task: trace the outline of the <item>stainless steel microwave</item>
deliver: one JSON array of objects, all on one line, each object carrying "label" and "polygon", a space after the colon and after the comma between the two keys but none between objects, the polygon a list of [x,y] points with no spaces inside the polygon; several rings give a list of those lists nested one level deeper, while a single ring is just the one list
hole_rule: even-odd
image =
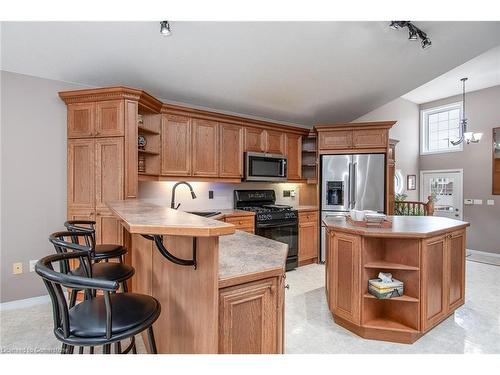
[{"label": "stainless steel microwave", "polygon": [[245,152],[245,181],[287,181],[287,157],[279,154],[273,154],[250,152]]}]

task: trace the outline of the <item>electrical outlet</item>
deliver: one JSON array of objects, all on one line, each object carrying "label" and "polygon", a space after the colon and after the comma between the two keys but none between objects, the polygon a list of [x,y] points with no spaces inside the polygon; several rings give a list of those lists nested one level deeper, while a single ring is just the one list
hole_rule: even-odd
[{"label": "electrical outlet", "polygon": [[471,199],[464,199],[464,204],[467,205],[471,205],[473,204],[473,200]]},{"label": "electrical outlet", "polygon": [[34,272],[35,270],[35,266],[38,260],[30,260],[29,265],[29,270],[30,272]]},{"label": "electrical outlet", "polygon": [[482,205],[483,203],[482,199],[474,199],[474,205]]},{"label": "electrical outlet", "polygon": [[23,263],[19,262],[17,263],[13,263],[13,274],[21,274],[23,273],[22,264]]},{"label": "electrical outlet", "polygon": [[283,190],[283,197],[290,197],[291,195],[291,191],[289,190]]},{"label": "electrical outlet", "polygon": [[494,200],[493,199],[489,199],[488,201],[487,199],[487,205],[494,205]]},{"label": "electrical outlet", "polygon": [[214,199],[214,192],[211,190],[209,190],[208,193],[208,198],[210,199]]},{"label": "electrical outlet", "polygon": [[290,196],[292,197],[295,197],[296,195],[295,190],[291,190],[290,192]]}]

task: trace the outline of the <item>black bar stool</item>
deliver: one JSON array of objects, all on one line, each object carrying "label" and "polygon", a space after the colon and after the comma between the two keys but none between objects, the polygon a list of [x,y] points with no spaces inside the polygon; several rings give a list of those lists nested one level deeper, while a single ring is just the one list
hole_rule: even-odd
[{"label": "black bar stool", "polygon": [[95,226],[96,222],[89,220],[72,220],[70,221],[66,221],[64,224],[68,231],[74,232],[85,231],[91,231],[94,245],[95,249],[93,255],[93,260],[97,262],[102,260],[107,261],[110,259],[117,258],[123,263],[123,257],[127,252],[127,247],[117,244],[96,244],[95,235]]},{"label": "black bar stool", "polygon": [[[35,267],[36,273],[41,276],[51,298],[53,308],[54,328],[54,333],[57,339],[62,342],[61,354],[72,353],[75,346],[103,346],[103,353],[109,354],[111,344],[130,338],[134,343],[133,336],[147,329],[149,346],[152,353],[157,353],[152,325],[160,315],[161,307],[158,301],[150,296],[132,293],[115,293],[119,286],[117,281],[105,280],[89,277],[91,270],[91,259],[88,251],[77,249],[84,247],[77,244],[71,244],[74,252],[63,252],[47,256],[39,260]],[[77,305],[69,308],[63,292],[63,287],[85,291],[86,299]],[[69,273],[69,260],[79,260],[79,268],[85,271],[86,275],[74,275]],[[54,270],[53,263],[59,263],[60,273]],[[129,353],[131,345],[121,353]],[[97,295],[96,290],[101,290],[104,295]]]}]

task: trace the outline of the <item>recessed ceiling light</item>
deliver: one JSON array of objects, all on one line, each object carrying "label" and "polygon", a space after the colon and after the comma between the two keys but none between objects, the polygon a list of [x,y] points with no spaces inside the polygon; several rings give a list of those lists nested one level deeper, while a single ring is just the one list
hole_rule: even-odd
[{"label": "recessed ceiling light", "polygon": [[172,34],[170,26],[168,21],[161,21],[160,24],[160,34],[164,36],[169,36]]}]

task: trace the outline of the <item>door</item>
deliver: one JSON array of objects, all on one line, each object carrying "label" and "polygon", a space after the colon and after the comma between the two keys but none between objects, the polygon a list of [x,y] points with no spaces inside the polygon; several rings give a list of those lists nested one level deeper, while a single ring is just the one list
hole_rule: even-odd
[{"label": "door", "polygon": [[172,115],[164,115],[162,118],[162,145],[161,150],[162,154],[161,163],[161,171],[162,175],[184,176],[191,176],[191,119],[188,117]]},{"label": "door", "polygon": [[245,127],[245,151],[250,152],[264,152],[266,148],[266,135],[264,129]]},{"label": "door", "polygon": [[67,199],[68,209],[95,209],[94,178],[95,178],[94,167],[95,158],[94,139],[68,139],[67,150],[68,169],[67,174],[67,184],[68,194]]},{"label": "door", "polygon": [[420,176],[420,201],[427,202],[429,196],[433,196],[435,200],[434,203],[434,216],[439,216],[462,220],[463,214],[463,209],[462,205],[463,199],[463,170],[442,170],[440,171],[421,171]]},{"label": "door", "polygon": [[352,188],[351,203],[353,208],[359,210],[371,210],[383,213],[385,200],[385,154],[358,154],[352,156],[351,175],[351,184]]},{"label": "door", "polygon": [[113,137],[109,138],[95,138],[95,162],[96,166],[95,173],[95,180],[96,208],[107,208],[106,203],[109,201],[122,200],[124,193],[124,139],[121,137]]},{"label": "door", "polygon": [[351,155],[324,155],[322,158],[322,169],[321,182],[322,186],[321,195],[322,210],[341,211],[348,211],[350,208],[350,176],[349,176],[352,157]]},{"label": "door", "polygon": [[117,101],[104,101],[96,103],[96,128],[95,135],[99,137],[124,136],[124,103],[121,99]]},{"label": "door", "polygon": [[220,164],[219,176],[226,178],[243,178],[243,128],[240,126],[222,123],[219,125],[220,131],[220,152],[219,156]]},{"label": "door", "polygon": [[279,154],[284,155],[285,153],[285,133],[277,131],[275,131],[267,130],[267,146],[265,151],[269,153],[275,154]]},{"label": "door", "polygon": [[302,138],[300,135],[292,134],[286,134],[286,145],[287,151],[286,151],[288,166],[288,180],[296,180],[301,179],[302,173],[301,169],[302,147]]},{"label": "door", "polygon": [[75,104],[68,104],[67,109],[67,126],[68,138],[73,138],[90,137],[94,135],[95,129],[95,107],[94,103],[77,103]]},{"label": "door", "polygon": [[198,119],[192,119],[192,149],[193,153],[192,168],[192,176],[209,177],[218,177],[219,157],[219,149],[218,145],[219,141],[219,135],[218,130],[219,126],[217,122]]},{"label": "door", "polygon": [[278,353],[281,345],[278,341],[278,325],[282,320],[277,318],[280,312],[278,282],[276,277],[255,282],[222,289],[219,295],[219,354],[269,354]]}]

